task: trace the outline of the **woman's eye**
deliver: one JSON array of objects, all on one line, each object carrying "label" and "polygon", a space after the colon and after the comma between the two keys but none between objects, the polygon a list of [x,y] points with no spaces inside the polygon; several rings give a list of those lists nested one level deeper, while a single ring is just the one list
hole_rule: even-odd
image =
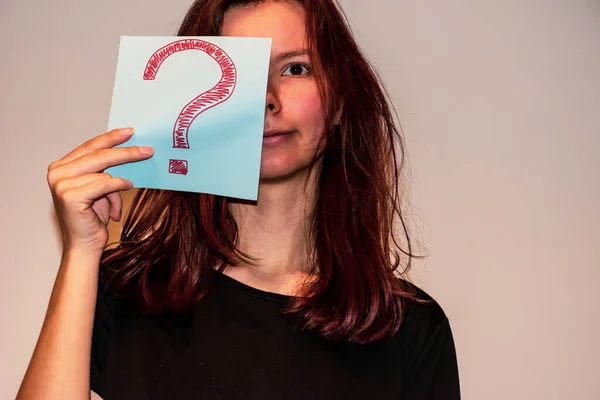
[{"label": "woman's eye", "polygon": [[293,63],[295,64],[291,64],[284,72],[283,75],[290,75],[295,76],[304,75],[311,71],[310,70],[306,65],[298,63]]}]

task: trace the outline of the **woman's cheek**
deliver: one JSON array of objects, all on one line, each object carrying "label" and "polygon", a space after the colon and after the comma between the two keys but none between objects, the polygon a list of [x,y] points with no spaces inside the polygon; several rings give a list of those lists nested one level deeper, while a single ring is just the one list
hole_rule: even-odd
[{"label": "woman's cheek", "polygon": [[301,131],[303,130],[316,140],[323,134],[324,128],[324,121],[323,110],[320,97],[318,92],[315,87],[315,90],[308,90],[303,93],[296,103],[296,116],[299,118],[298,123],[302,125]]}]

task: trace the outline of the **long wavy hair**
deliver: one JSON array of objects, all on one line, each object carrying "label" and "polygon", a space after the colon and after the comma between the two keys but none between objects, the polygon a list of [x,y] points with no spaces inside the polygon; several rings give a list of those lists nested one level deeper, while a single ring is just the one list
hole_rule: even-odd
[{"label": "long wavy hair", "polygon": [[[318,277],[305,283],[300,294],[292,297],[286,311],[299,316],[305,329],[317,329],[328,340],[367,343],[394,335],[400,327],[407,301],[416,300],[416,294],[407,277],[414,254],[403,210],[401,178],[405,159],[403,142],[396,116],[383,85],[353,38],[346,18],[335,0],[298,0],[305,9],[307,42],[324,109],[326,125],[325,145],[318,173],[315,206],[311,216],[310,241],[312,248],[307,269]],[[103,266],[113,266],[109,285],[116,293],[133,298],[144,312],[165,315],[187,314],[211,288],[212,269],[222,270],[227,265],[235,265],[248,258],[238,247],[238,227],[228,206],[231,199],[213,195],[148,189],[138,191],[125,218],[121,238],[116,247],[105,251]],[[178,36],[219,36],[225,12],[229,7],[260,3],[260,1],[220,0],[197,0],[191,5],[178,32]]]}]

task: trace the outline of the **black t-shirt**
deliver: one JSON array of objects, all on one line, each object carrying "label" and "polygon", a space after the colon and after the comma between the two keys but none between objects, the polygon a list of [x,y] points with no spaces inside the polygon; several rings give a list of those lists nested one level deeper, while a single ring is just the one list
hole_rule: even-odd
[{"label": "black t-shirt", "polygon": [[[423,291],[418,290],[419,297],[433,301],[427,304],[409,303],[402,326],[393,338],[365,345],[328,342],[315,331],[300,331],[293,317],[281,313],[289,297],[255,289],[217,271],[212,290],[196,307],[192,316],[184,321],[168,321],[135,312],[134,308],[99,289],[93,331],[91,361],[91,388],[105,400],[120,399],[220,399],[290,399],[357,399],[454,400],[460,398],[457,363],[453,339],[449,322],[440,306]],[[101,268],[100,288],[107,278]]]}]

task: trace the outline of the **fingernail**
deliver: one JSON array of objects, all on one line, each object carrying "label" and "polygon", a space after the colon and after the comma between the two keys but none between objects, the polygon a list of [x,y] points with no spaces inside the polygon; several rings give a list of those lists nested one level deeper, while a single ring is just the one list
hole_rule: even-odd
[{"label": "fingernail", "polygon": [[138,148],[141,154],[148,155],[153,154],[154,150],[152,147],[142,146]]},{"label": "fingernail", "polygon": [[122,128],[120,133],[124,136],[129,136],[133,134],[134,130],[133,128],[124,128],[123,130]]}]

